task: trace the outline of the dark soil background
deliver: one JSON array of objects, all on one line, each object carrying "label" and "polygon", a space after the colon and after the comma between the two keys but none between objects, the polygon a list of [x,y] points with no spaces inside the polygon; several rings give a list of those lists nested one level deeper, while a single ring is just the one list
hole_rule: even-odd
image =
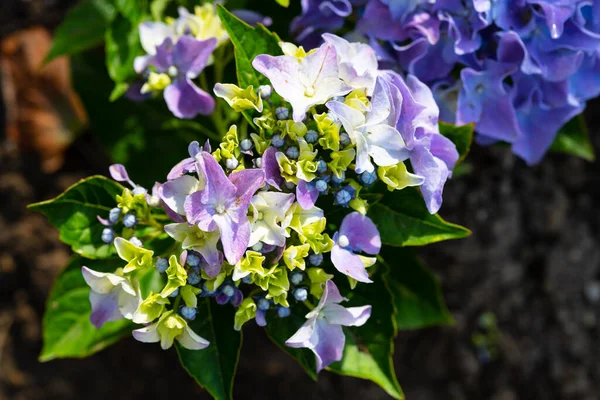
[{"label": "dark soil background", "polygon": [[[395,362],[398,377],[408,400],[473,399],[478,400],[555,399],[592,400],[600,397],[600,165],[567,156],[551,154],[538,166],[530,168],[511,155],[508,148],[482,148],[475,145],[469,158],[473,172],[447,183],[441,215],[473,230],[472,238],[427,246],[420,253],[440,278],[448,305],[457,325],[402,333],[397,337]],[[26,204],[54,197],[76,180],[93,173],[105,173],[107,164],[92,137],[82,136],[68,149],[65,165],[56,174],[41,174],[36,155],[20,153],[4,141],[0,151],[0,399],[148,399],[184,396],[200,399],[210,399],[179,366],[175,353],[127,339],[85,360],[58,360],[43,364],[36,362],[41,346],[41,322],[45,300],[54,279],[69,258],[69,249],[58,241],[58,234],[43,217],[27,212]],[[372,383],[322,372],[318,384],[313,383],[296,363],[268,341],[260,329],[249,326],[245,331],[244,344],[235,385],[235,399],[386,399],[385,393]],[[10,26],[1,23],[0,34],[41,21],[53,27],[69,2],[49,1],[0,1],[3,20],[10,11],[15,17]],[[486,312],[496,315],[499,335],[491,357],[487,357],[474,345],[472,335],[480,331],[480,319]],[[600,101],[589,105],[586,116],[596,150],[600,152]],[[38,3],[49,12],[44,18],[33,5]]]}]

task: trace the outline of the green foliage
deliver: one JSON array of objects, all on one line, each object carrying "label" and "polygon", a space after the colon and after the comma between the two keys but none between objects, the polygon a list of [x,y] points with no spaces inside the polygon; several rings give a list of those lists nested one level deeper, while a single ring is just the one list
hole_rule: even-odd
[{"label": "green foliage", "polygon": [[267,54],[275,56],[282,55],[282,51],[278,44],[280,40],[277,35],[271,32],[262,25],[252,27],[239,19],[229,12],[224,7],[219,6],[217,10],[220,19],[224,27],[227,31],[234,46],[237,73],[239,86],[243,88],[252,85],[256,90],[260,85],[269,83],[268,79],[256,71],[252,66],[252,62],[255,57],[260,54]]},{"label": "green foliage", "polygon": [[30,205],[30,209],[44,214],[49,220],[60,232],[60,240],[71,246],[74,252],[88,258],[95,259],[107,258],[115,254],[114,247],[103,243],[101,239],[101,233],[104,227],[97,219],[97,215],[106,215],[110,209],[115,206],[115,196],[122,193],[123,187],[117,183],[102,176],[93,176],[82,180],[70,187],[63,193],[54,199]]},{"label": "green foliage", "polygon": [[223,400],[232,399],[233,383],[237,366],[242,343],[242,336],[240,332],[234,330],[234,309],[229,306],[219,306],[210,297],[198,302],[198,312],[196,320],[190,323],[190,328],[196,333],[210,342],[210,346],[202,350],[188,350],[177,344],[177,349],[181,363],[188,373],[217,400]]},{"label": "green foliage", "polygon": [[44,62],[48,62],[53,59],[62,55],[70,55],[78,53],[100,44],[104,39],[105,32],[115,15],[115,9],[110,0],[85,0],[70,10],[62,23],[56,30],[52,47],[46,57]]},{"label": "green foliage", "polygon": [[[388,288],[392,294],[396,324],[398,329],[419,329],[436,325],[444,325],[453,324],[453,319],[446,307],[438,280],[434,275],[419,259],[415,253],[414,249],[385,247],[382,252],[380,260],[384,263],[388,271],[386,282]],[[383,259],[395,261],[387,264]]]},{"label": "green foliage", "polygon": [[452,141],[455,145],[459,154],[458,164],[464,161],[470,150],[474,134],[474,124],[470,124],[462,126],[457,126],[443,122],[439,122],[440,133]]},{"label": "green foliage", "polygon": [[[109,28],[106,32],[105,38],[106,42],[106,64],[110,77],[117,83],[124,82],[135,76],[134,65],[134,61],[136,57],[142,54],[142,50],[139,37],[138,28],[138,24],[141,20],[141,14],[140,19],[134,20],[128,18],[122,14],[118,14],[111,23]],[[132,13],[129,9],[127,13]]]},{"label": "green foliage", "polygon": [[290,4],[290,0],[275,0],[278,4],[282,6],[288,8]]},{"label": "green foliage", "polygon": [[571,120],[560,129],[550,149],[552,151],[576,156],[584,159],[588,161],[595,161],[595,155],[593,147],[590,141],[588,130],[582,113]]},{"label": "green foliage", "polygon": [[470,235],[470,231],[464,227],[447,222],[437,215],[430,215],[419,193],[416,189],[409,187],[402,190],[386,193],[380,200],[369,207],[368,215],[376,224],[381,235],[382,243],[391,246],[420,246],[445,240],[463,238]]},{"label": "green foliage", "polygon": [[393,341],[396,334],[396,328],[394,322],[393,298],[383,282],[387,280],[385,269],[381,269],[373,278],[373,283],[358,285],[353,291],[345,294],[351,300],[343,305],[346,307],[372,305],[371,317],[362,327],[343,328],[347,337],[342,360],[331,365],[328,369],[339,374],[370,380],[382,387],[393,398],[400,399],[404,397],[396,376],[392,358],[394,350],[394,345]]},{"label": "green foliage", "polygon": [[122,264],[122,260],[115,258],[100,260],[88,260],[78,256],[73,256],[67,266],[57,278],[47,301],[46,311],[43,318],[43,348],[39,358],[43,362],[58,358],[73,357],[82,358],[95,353],[124,337],[129,335],[134,326],[130,320],[123,320],[106,323],[99,329],[95,328],[90,321],[91,306],[89,300],[89,289],[81,273],[81,267],[85,266],[101,272],[112,272]]},{"label": "green foliage", "polygon": [[305,315],[311,311],[302,304],[297,304],[290,308],[291,313],[289,317],[285,318],[279,318],[273,313],[268,314],[267,326],[264,329],[268,336],[276,345],[287,353],[292,357],[304,368],[306,372],[312,379],[316,381],[317,377],[314,353],[308,349],[302,348],[295,348],[289,347],[284,343],[288,339],[303,325],[306,320]]}]

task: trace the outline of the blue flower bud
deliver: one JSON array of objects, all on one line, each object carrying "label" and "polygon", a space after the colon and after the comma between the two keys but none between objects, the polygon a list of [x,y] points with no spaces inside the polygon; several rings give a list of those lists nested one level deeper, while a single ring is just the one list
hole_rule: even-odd
[{"label": "blue flower bud", "polygon": [[186,263],[191,267],[194,268],[198,267],[201,261],[200,256],[194,252],[190,251],[188,251],[186,259]]},{"label": "blue flower bud", "polygon": [[323,261],[323,255],[321,254],[311,254],[308,259],[309,263],[314,266],[320,266]]},{"label": "blue flower bud", "polygon": [[308,296],[308,291],[303,287],[299,287],[301,288],[297,288],[293,293],[295,299],[300,302],[304,302],[307,298]]},{"label": "blue flower bud", "polygon": [[335,184],[339,185],[343,183],[345,180],[345,171],[342,171],[341,175],[342,176],[338,178],[337,175],[333,174],[332,175],[331,181]]},{"label": "blue flower bud", "polygon": [[344,147],[350,144],[351,142],[349,135],[346,132],[342,132],[340,135],[340,145],[342,145]]},{"label": "blue flower bud", "polygon": [[117,222],[119,219],[121,215],[122,210],[120,208],[116,207],[114,208],[112,208],[109,212],[109,216],[108,218],[109,222],[113,224]]},{"label": "blue flower bud", "polygon": [[159,273],[164,273],[167,269],[169,266],[168,260],[165,258],[158,257],[156,261],[155,266]]},{"label": "blue flower bud", "polygon": [[196,285],[201,282],[201,278],[200,274],[194,271],[192,271],[189,275],[188,273],[187,282],[188,284],[192,285]]},{"label": "blue flower bud", "polygon": [[317,181],[316,179],[315,185],[316,191],[317,189],[320,193],[324,193],[327,191],[328,187],[328,185],[326,181],[322,179],[318,179]]},{"label": "blue flower bud", "polygon": [[249,151],[253,146],[253,142],[249,139],[245,138],[247,139],[243,139],[240,143],[240,148],[244,151]]},{"label": "blue flower bud", "polygon": [[227,169],[232,170],[233,170],[238,167],[239,163],[237,159],[235,158],[229,158],[225,160],[225,165]]},{"label": "blue flower bud", "polygon": [[113,242],[114,238],[114,233],[112,229],[112,228],[107,227],[105,228],[104,228],[101,234],[101,238],[104,243],[109,244]]},{"label": "blue flower bud", "polygon": [[377,179],[377,175],[375,171],[370,172],[366,171],[360,175],[360,181],[363,185],[368,186],[372,185]]},{"label": "blue flower bud", "polygon": [[181,306],[179,309],[179,314],[184,318],[191,321],[195,319],[196,318],[197,310],[196,308],[189,307],[185,306]]},{"label": "blue flower bud", "polygon": [[251,275],[248,275],[243,278],[242,277],[242,282],[246,284],[250,284],[252,283],[252,279]]},{"label": "blue flower bud", "polygon": [[259,86],[258,90],[262,99],[265,100],[267,100],[272,94],[272,87],[269,85],[262,85],[260,86]]},{"label": "blue flower bud", "polygon": [[284,186],[289,190],[294,190],[295,188],[295,184],[292,182],[288,182],[287,180],[285,183],[284,181]]},{"label": "blue flower bud", "polygon": [[280,136],[282,135],[276,134],[272,136],[271,143],[274,147],[278,148],[282,147],[285,143],[285,139]]},{"label": "blue flower bud", "polygon": [[229,284],[224,284],[221,289],[221,292],[226,295],[226,296],[231,297],[235,294],[235,287]]},{"label": "blue flower bud", "polygon": [[141,240],[134,236],[129,239],[129,240],[131,243],[138,247],[143,247],[143,242],[142,244]]},{"label": "blue flower bud", "polygon": [[266,311],[270,308],[270,301],[265,298],[261,298],[257,300],[257,307],[259,310]]},{"label": "blue flower bud", "polygon": [[341,188],[335,195],[334,205],[340,205],[344,207],[348,207],[349,203],[352,199],[352,196],[350,192],[345,189],[347,188]]},{"label": "blue flower bud", "polygon": [[289,110],[285,107],[279,107],[275,109],[275,114],[278,120],[285,120],[289,118]]},{"label": "blue flower bud", "polygon": [[256,251],[257,252],[261,252],[264,246],[262,242],[258,242],[252,246],[252,250]]},{"label": "blue flower bud", "polygon": [[137,219],[135,215],[131,213],[127,213],[123,218],[123,223],[126,228],[133,228],[137,222]]},{"label": "blue flower bud", "polygon": [[278,306],[277,309],[277,314],[279,318],[285,318],[290,316],[291,312],[289,308],[281,306]]},{"label": "blue flower bud", "polygon": [[317,166],[317,172],[321,174],[327,171],[327,163],[323,160],[319,160]]},{"label": "blue flower bud", "polygon": [[175,289],[168,297],[174,298],[178,296],[179,294],[179,288]]},{"label": "blue flower bud", "polygon": [[351,195],[351,199],[355,199],[356,197],[356,190],[352,185],[348,185],[343,188],[343,189],[347,191]]},{"label": "blue flower bud", "polygon": [[319,138],[319,134],[314,130],[309,130],[304,137],[307,143],[313,144],[317,142]]},{"label": "blue flower bud", "polygon": [[202,291],[200,295],[202,297],[213,297],[216,292],[216,290],[212,290],[212,291],[207,288],[207,281],[203,281],[202,284],[202,288],[201,286]]},{"label": "blue flower bud", "polygon": [[303,281],[304,277],[302,272],[296,271],[294,272],[292,272],[289,277],[290,282],[294,285],[298,285]]},{"label": "blue flower bud", "polygon": [[299,156],[299,151],[298,147],[294,146],[291,146],[286,150],[286,154],[289,158],[293,159],[297,159]]}]

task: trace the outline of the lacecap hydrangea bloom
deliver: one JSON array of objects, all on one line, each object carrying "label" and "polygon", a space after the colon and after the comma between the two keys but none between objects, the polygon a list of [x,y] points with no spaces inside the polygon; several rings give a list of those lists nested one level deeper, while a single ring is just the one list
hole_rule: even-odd
[{"label": "lacecap hydrangea bloom", "polygon": [[344,26],[345,18],[352,15],[358,18],[354,32],[348,35],[370,43],[377,52],[380,62],[413,75],[430,86],[440,107],[442,120],[460,125],[474,123],[480,144],[499,142],[511,143],[513,152],[530,164],[538,163],[554,140],[560,128],[572,118],[583,111],[586,101],[600,95],[600,6],[597,1],[583,0],[552,1],[548,0],[473,0],[461,1],[445,0],[429,1],[425,0],[405,1],[400,0],[336,1],[302,1],[302,15],[295,20],[292,30],[302,42],[315,44],[316,32],[333,31]]},{"label": "lacecap hydrangea bloom", "polygon": [[[198,313],[198,297],[207,297],[222,305],[229,304],[236,309],[233,330],[252,320],[264,327],[271,318],[287,318],[296,308],[307,311],[305,323],[286,342],[287,346],[308,348],[315,354],[317,371],[342,358],[345,341],[343,326],[360,326],[368,322],[372,306],[346,307],[337,285],[351,288],[372,282],[369,272],[382,245],[377,227],[366,214],[369,207],[368,195],[375,184],[399,191],[409,186],[419,186],[429,212],[436,213],[441,206],[443,188],[459,156],[453,144],[438,132],[438,109],[429,88],[412,75],[405,79],[396,72],[379,70],[375,50],[366,44],[352,43],[333,35],[324,35],[325,43],[310,51],[282,42],[283,56],[259,55],[253,61],[254,68],[268,79],[269,85],[241,88],[231,84],[216,84],[214,91],[237,111],[245,111],[258,129],[252,133],[232,125],[217,148],[193,142],[188,149],[189,156],[174,166],[163,183],[156,184],[151,194],[131,181],[123,166],[111,166],[112,177],[132,186],[117,198],[118,206],[101,219],[106,226],[102,239],[115,245],[119,256],[127,263],[111,275],[83,268],[84,275],[91,288],[92,318],[95,325],[125,317],[143,326],[132,333],[138,341],[159,343],[167,349],[177,340],[184,348],[199,350],[211,345],[190,328],[189,321],[207,317]],[[127,229],[137,224],[161,227],[176,245],[160,257],[144,247],[144,238],[134,238]],[[162,278],[161,288],[142,295],[139,279],[144,270],[157,268]],[[334,207],[341,211],[329,218],[324,210]]]}]

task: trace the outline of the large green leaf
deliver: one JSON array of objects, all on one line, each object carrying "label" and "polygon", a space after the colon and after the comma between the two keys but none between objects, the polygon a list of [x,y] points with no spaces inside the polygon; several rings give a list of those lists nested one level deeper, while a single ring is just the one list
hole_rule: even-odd
[{"label": "large green leaf", "polygon": [[188,373],[217,400],[226,400],[232,398],[233,383],[242,344],[242,334],[233,329],[235,311],[230,305],[219,306],[210,298],[198,301],[198,312],[196,320],[190,323],[191,329],[199,335],[209,341],[210,345],[202,350],[187,350],[178,344],[177,349],[181,363]]},{"label": "large green leaf", "polygon": [[386,193],[380,200],[369,207],[368,215],[378,227],[383,244],[394,246],[420,246],[445,240],[463,238],[470,235],[470,231],[464,227],[447,222],[437,215],[431,215],[428,211],[420,194],[416,189],[408,187],[402,190]]},{"label": "large green leaf", "polygon": [[551,147],[551,151],[563,153],[580,157],[591,162],[595,160],[595,155],[593,147],[590,141],[588,130],[582,113],[576,117],[570,120],[558,133]]},{"label": "large green leaf", "polygon": [[90,321],[91,306],[89,300],[89,288],[85,282],[81,273],[81,267],[85,265],[90,268],[102,272],[112,272],[123,264],[122,260],[116,258],[101,260],[93,260],[85,259],[79,256],[73,256],[68,265],[58,277],[47,301],[46,311],[43,318],[43,348],[39,358],[43,362],[57,358],[74,357],[80,358],[88,356],[129,335],[134,326],[129,319],[106,323],[99,329],[95,328]]},{"label": "large green leaf", "polygon": [[359,284],[353,291],[346,294],[351,300],[343,305],[346,307],[372,305],[371,317],[363,326],[355,328],[345,328],[346,342],[342,360],[330,365],[329,370],[344,375],[370,380],[382,387],[389,395],[399,400],[404,397],[396,377],[392,358],[394,350],[394,338],[396,334],[396,328],[394,322],[394,311],[391,294],[386,287],[384,282],[387,278],[385,268],[381,268],[373,278],[374,283],[366,284]]},{"label": "large green leaf", "polygon": [[291,356],[304,368],[307,373],[313,380],[317,380],[317,377],[314,353],[308,349],[302,348],[293,348],[285,345],[285,341],[294,335],[294,334],[306,321],[305,315],[309,313],[309,309],[302,304],[297,304],[290,308],[291,314],[288,318],[279,318],[272,312],[268,314],[268,319],[265,331],[270,339],[279,347]]},{"label": "large green leaf", "polygon": [[138,28],[139,21],[134,21],[119,13],[113,20],[109,28],[106,32],[106,49],[106,64],[110,77],[117,83],[123,82],[135,76],[134,65],[134,61],[136,57],[142,54],[142,50],[139,37]]},{"label": "large green leaf", "polygon": [[278,44],[280,40],[277,35],[271,32],[260,24],[255,27],[250,26],[229,12],[223,6],[218,6],[218,14],[224,27],[227,31],[235,48],[235,56],[238,82],[241,87],[246,87],[252,84],[256,90],[260,85],[269,83],[268,79],[254,69],[252,65],[253,59],[260,54],[267,54],[275,56],[282,55],[282,51]]},{"label": "large green leaf", "polygon": [[385,282],[392,295],[395,312],[395,318],[398,329],[419,329],[436,325],[446,325],[455,323],[446,306],[438,280],[435,276],[421,261],[415,253],[414,249],[404,248],[388,248],[383,249],[382,258],[391,262],[382,261],[388,269],[389,273]]},{"label": "large green leaf", "polygon": [[82,180],[70,187],[63,193],[54,199],[30,205],[30,209],[44,214],[49,220],[51,224],[58,228],[60,233],[59,239],[72,247],[73,251],[88,258],[95,259],[108,258],[114,254],[114,246],[103,243],[101,239],[101,233],[104,227],[97,219],[97,215],[106,216],[111,208],[115,206],[115,196],[122,193],[123,187],[117,183],[102,176],[93,176]]},{"label": "large green leaf", "polygon": [[457,126],[439,121],[439,126],[441,134],[451,140],[455,145],[459,154],[459,158],[458,163],[461,163],[465,159],[469,152],[473,141],[474,131],[474,124],[470,124],[462,126]]},{"label": "large green leaf", "polygon": [[115,14],[115,10],[110,0],[85,0],[70,10],[61,25],[56,29],[52,46],[44,61],[48,62],[62,55],[70,55],[78,53],[91,48],[99,44],[104,40],[105,32],[109,25]]}]

